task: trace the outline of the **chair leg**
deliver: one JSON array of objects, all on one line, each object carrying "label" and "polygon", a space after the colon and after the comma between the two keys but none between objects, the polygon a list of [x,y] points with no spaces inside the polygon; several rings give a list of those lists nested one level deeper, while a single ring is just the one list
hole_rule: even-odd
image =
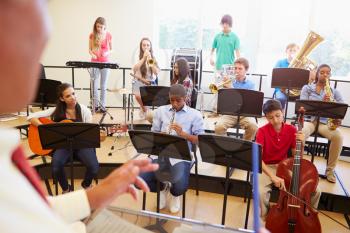
[{"label": "chair leg", "polygon": [[142,206],[142,210],[145,210],[146,204],[146,192],[143,192],[143,197]]},{"label": "chair leg", "polygon": [[[245,187],[244,203],[245,201],[246,203],[247,196],[250,194],[246,192],[249,192],[249,190],[246,190],[249,189],[249,187],[247,188],[248,185]],[[249,179],[250,173],[248,170],[246,180],[247,184],[250,184],[249,183]]]},{"label": "chair leg", "polygon": [[58,184],[57,179],[53,178],[55,179],[53,180],[54,182],[55,190],[55,194],[57,197],[58,193]]},{"label": "chair leg", "polygon": [[160,211],[160,183],[157,179],[157,208],[156,206],[157,210],[157,213],[161,212]]},{"label": "chair leg", "polygon": [[185,206],[186,202],[186,191],[183,195],[183,199],[182,212],[182,218],[185,218],[186,204]]},{"label": "chair leg", "polygon": [[246,212],[245,223],[244,228],[247,229],[248,222],[250,209],[251,195],[252,193],[251,186],[250,189],[248,193],[248,200]]},{"label": "chair leg", "polygon": [[195,165],[195,175],[196,189],[196,194],[198,197],[199,193],[199,186],[198,171],[198,162],[196,162]]}]

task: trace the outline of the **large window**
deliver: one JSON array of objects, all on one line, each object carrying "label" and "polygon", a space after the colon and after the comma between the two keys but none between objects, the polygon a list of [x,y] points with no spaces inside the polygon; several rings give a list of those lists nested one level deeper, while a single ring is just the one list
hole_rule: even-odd
[{"label": "large window", "polygon": [[156,11],[156,31],[159,49],[167,50],[182,47],[193,47],[203,49],[205,69],[211,69],[208,63],[208,56],[215,34],[221,31],[219,23],[222,15],[230,13],[233,17],[233,30],[239,37],[241,41],[241,54],[251,62],[251,72],[270,73],[277,60],[283,58],[286,45],[292,42],[302,45],[309,31],[313,30],[326,39],[321,44],[313,50],[309,57],[317,63],[327,63],[331,65],[335,76],[347,76],[350,71],[350,30],[349,19],[345,0],[326,1],[308,0],[296,0],[292,1],[282,0],[269,0],[265,1],[255,0],[242,1],[238,0],[193,0],[189,1],[183,0],[174,1],[166,0],[155,0]]}]

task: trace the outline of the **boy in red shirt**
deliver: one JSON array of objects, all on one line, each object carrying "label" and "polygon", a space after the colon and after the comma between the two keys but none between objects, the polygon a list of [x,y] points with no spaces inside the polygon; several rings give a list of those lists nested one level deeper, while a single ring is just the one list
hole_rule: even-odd
[{"label": "boy in red shirt", "polygon": [[[277,100],[268,100],[263,106],[263,111],[268,122],[267,124],[259,128],[256,135],[256,142],[262,145],[262,167],[263,173],[259,178],[259,190],[260,196],[261,216],[264,221],[268,212],[270,195],[273,185],[282,190],[286,190],[284,180],[276,175],[276,169],[279,162],[287,158],[288,151],[291,149],[292,155],[295,155],[296,140],[304,141],[304,135],[301,131],[297,132],[296,128],[290,124],[284,123],[282,104]],[[317,208],[321,193],[318,187],[316,191],[312,196],[310,201],[314,208]]]}]

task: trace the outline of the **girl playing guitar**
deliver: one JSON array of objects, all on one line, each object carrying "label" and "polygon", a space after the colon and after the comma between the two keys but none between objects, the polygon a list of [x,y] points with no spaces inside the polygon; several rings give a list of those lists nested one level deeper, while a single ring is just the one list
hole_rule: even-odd
[{"label": "girl playing guitar", "polygon": [[[31,114],[28,119],[32,125],[37,126],[47,122],[44,117],[50,117],[55,122],[60,122],[64,120],[70,120],[76,122],[92,123],[92,118],[91,111],[85,106],[77,102],[76,96],[73,86],[67,83],[63,83],[58,88],[57,94],[58,98],[56,107]],[[94,148],[86,148],[74,150],[74,154],[86,167],[86,173],[83,181],[81,185],[84,189],[90,186],[93,178],[96,176],[99,169],[99,164],[97,160],[96,153]],[[67,149],[56,149],[52,155],[52,171],[54,176],[58,181],[64,193],[69,192],[70,188],[64,170],[64,166],[69,160],[70,154]]]}]

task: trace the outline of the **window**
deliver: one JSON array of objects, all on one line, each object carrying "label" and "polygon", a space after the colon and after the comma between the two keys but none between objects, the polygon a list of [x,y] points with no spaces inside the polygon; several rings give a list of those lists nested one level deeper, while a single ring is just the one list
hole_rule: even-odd
[{"label": "window", "polygon": [[333,75],[338,76],[348,75],[350,71],[350,35],[350,25],[346,23],[348,19],[346,0],[336,0],[331,3],[326,1],[308,0],[281,1],[273,0],[262,1],[256,0],[239,1],[235,0],[220,0],[216,1],[204,0],[193,0],[189,1],[183,0],[174,1],[166,0],[155,0],[156,14],[156,35],[159,49],[167,50],[182,47],[199,48],[203,49],[204,69],[211,70],[208,57],[215,34],[221,31],[219,23],[223,14],[231,14],[233,18],[233,30],[241,40],[241,54],[249,60],[252,72],[265,73],[269,74],[277,61],[285,56],[285,46],[293,41],[301,46],[311,29],[326,39],[310,53],[309,58],[313,60],[318,64],[327,63],[333,68]]}]

